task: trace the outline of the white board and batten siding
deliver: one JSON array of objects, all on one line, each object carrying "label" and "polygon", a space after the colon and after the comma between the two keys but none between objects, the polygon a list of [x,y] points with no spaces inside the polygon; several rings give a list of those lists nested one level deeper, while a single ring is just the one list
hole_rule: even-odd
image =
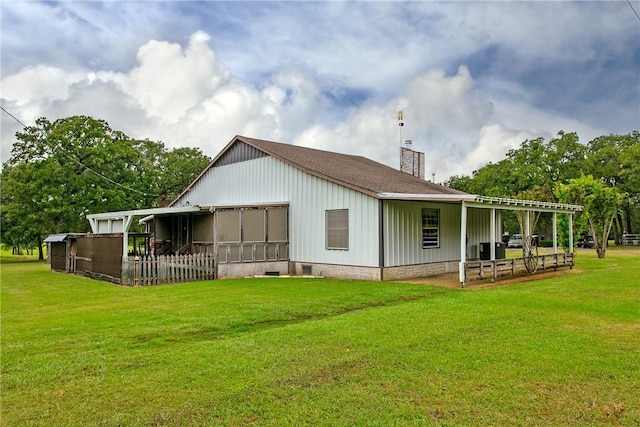
[{"label": "white board and batten siding", "polygon": [[[490,229],[492,210],[490,209],[485,209],[469,208],[467,216],[467,234],[468,238],[467,243],[467,249],[466,253],[468,259],[477,259],[479,256],[479,245],[483,242],[491,242],[491,227]],[[499,220],[497,216],[496,221],[496,235],[493,240],[496,242],[501,242],[501,234],[498,229]]]},{"label": "white board and batten siding", "polygon": [[[384,201],[384,252],[385,267],[431,263],[458,260],[460,256],[460,222],[461,216],[460,205],[439,203],[396,201]],[[429,248],[422,248],[422,208],[438,209],[440,213],[440,236],[439,247]]]},{"label": "white board and batten siding", "polygon": [[[311,175],[270,156],[210,168],[177,203],[205,206],[243,205],[248,206],[272,203],[289,203],[289,257],[291,261],[366,266],[378,267],[379,261],[378,251],[379,245],[378,223],[379,219],[378,200],[372,197]],[[330,250],[325,248],[325,211],[334,209],[349,209],[349,250]]]}]

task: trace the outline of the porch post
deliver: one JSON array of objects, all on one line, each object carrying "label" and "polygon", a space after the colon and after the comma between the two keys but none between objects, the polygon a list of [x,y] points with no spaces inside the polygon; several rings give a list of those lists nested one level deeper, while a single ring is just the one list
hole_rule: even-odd
[{"label": "porch post", "polygon": [[98,233],[98,229],[97,220],[94,218],[89,217],[87,218],[90,224],[92,231],[92,233],[96,234]]},{"label": "porch post", "polygon": [[461,203],[461,212],[460,235],[460,252],[459,275],[459,280],[463,287],[464,286],[465,280],[466,246],[467,226],[467,207],[463,200]]},{"label": "porch post", "polygon": [[126,215],[124,216],[123,217],[123,260],[127,260],[128,256],[128,230],[132,221],[133,217],[133,215]]},{"label": "porch post", "polygon": [[572,253],[574,252],[573,244],[574,240],[573,229],[573,214],[569,212],[569,252]]},{"label": "porch post", "polygon": [[491,211],[490,226],[491,239],[490,237],[490,259],[495,262],[496,256],[495,250],[496,236],[496,209],[492,207]]},{"label": "porch post", "polygon": [[552,226],[553,240],[553,253],[556,254],[558,253],[557,231],[557,212],[553,212]]}]

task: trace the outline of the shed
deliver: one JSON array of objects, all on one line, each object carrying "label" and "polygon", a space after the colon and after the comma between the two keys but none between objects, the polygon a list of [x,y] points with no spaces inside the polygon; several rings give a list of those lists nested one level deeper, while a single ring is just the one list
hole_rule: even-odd
[{"label": "shed", "polygon": [[77,237],[85,234],[77,233],[62,233],[49,235],[43,242],[48,244],[47,252],[49,261],[51,266],[51,270],[63,272],[71,272],[75,271],[74,263],[77,250]]}]

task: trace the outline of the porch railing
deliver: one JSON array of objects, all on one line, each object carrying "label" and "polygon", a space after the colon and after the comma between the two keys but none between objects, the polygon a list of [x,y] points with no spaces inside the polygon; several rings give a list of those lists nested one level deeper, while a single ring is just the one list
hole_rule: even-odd
[{"label": "porch railing", "polygon": [[[506,259],[470,261],[465,262],[465,281],[492,279],[496,279],[502,277],[529,274],[525,262],[525,258],[510,258]],[[574,263],[574,253],[559,253],[557,254],[547,254],[538,256],[537,271],[553,269],[557,269],[563,267],[573,267]]]},{"label": "porch railing", "polygon": [[200,253],[201,254],[154,256],[149,256],[131,257],[123,261],[121,284],[130,286],[151,285],[167,283],[175,283],[206,280],[211,280],[215,278],[215,268],[214,257],[208,254]]},{"label": "porch railing", "polygon": [[219,244],[217,254],[219,264],[220,263],[258,262],[265,261],[279,261],[288,260],[289,256],[287,242],[271,242],[267,243],[237,243]]}]

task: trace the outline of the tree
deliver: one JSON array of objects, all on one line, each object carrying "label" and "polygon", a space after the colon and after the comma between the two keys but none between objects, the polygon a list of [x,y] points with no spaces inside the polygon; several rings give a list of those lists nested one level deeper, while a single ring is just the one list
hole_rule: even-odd
[{"label": "tree", "polygon": [[86,214],[151,207],[160,205],[160,195],[186,186],[210,160],[197,149],[179,149],[167,152],[163,143],[131,139],[121,132],[114,130],[104,121],[85,116],[76,116],[50,122],[45,118],[38,119],[35,124],[16,134],[17,140],[1,174],[2,190],[2,243],[21,241],[18,236],[30,236],[40,248],[46,234],[74,231],[79,232],[89,231]]},{"label": "tree", "polygon": [[165,160],[161,183],[162,187],[160,188],[161,194],[166,194],[168,198],[167,201],[175,199],[189,183],[191,183],[202,170],[210,163],[211,159],[203,154],[199,149],[195,148],[181,147],[183,148],[177,148],[167,153]]},{"label": "tree", "polygon": [[[585,162],[586,147],[580,143],[577,134],[559,131],[556,137],[546,141],[542,138],[523,141],[519,148],[507,151],[504,159],[496,163],[490,163],[472,173],[472,177],[462,176],[454,176],[447,183],[450,187],[470,193],[496,197],[521,198],[552,202],[557,202],[553,189],[558,182],[567,183],[570,179],[579,177]],[[507,211],[503,216],[505,230],[515,231],[520,228],[517,216]],[[547,237],[551,232],[552,222],[550,218],[543,216],[539,225]]]},{"label": "tree", "polygon": [[638,189],[640,185],[640,134],[636,131],[626,135],[611,135],[598,137],[589,142],[588,146],[585,172],[599,178],[605,184],[629,195],[622,208],[621,214],[614,223],[614,231],[618,240],[623,231],[629,232],[640,231],[640,223],[638,219],[640,215],[640,197]]},{"label": "tree", "polygon": [[474,194],[479,194],[498,197],[515,197],[523,192],[536,188],[543,188],[552,189],[557,182],[567,183],[569,179],[580,177],[585,161],[586,147],[580,143],[576,133],[566,133],[560,130],[556,138],[546,141],[542,138],[524,141],[519,148],[508,151],[504,159],[497,163],[490,163],[472,173],[472,178],[457,176],[453,177],[448,181],[448,185],[454,188]]},{"label": "tree", "polygon": [[607,242],[615,216],[623,205],[625,195],[621,193],[615,188],[606,186],[606,185],[590,176],[583,176],[577,179],[571,180],[569,184],[559,184],[556,188],[556,194],[559,200],[564,203],[578,204],[584,206],[583,214],[589,226],[590,231],[594,238],[594,245],[597,252],[598,258],[604,258],[606,253]]}]

